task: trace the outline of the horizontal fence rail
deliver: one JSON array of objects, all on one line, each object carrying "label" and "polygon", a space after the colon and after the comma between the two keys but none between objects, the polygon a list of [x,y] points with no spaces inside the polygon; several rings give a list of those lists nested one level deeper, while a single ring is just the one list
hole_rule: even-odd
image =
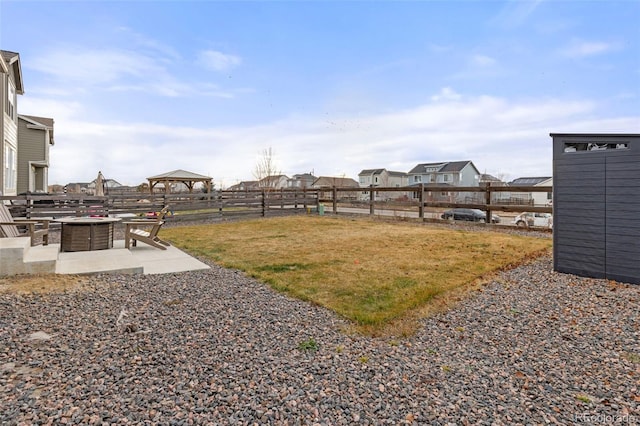
[{"label": "horizontal fence rail", "polygon": [[512,212],[553,213],[551,202],[547,205],[533,205],[532,197],[522,195],[537,192],[550,193],[553,188],[532,186],[496,186],[488,185],[464,187],[422,185],[402,187],[335,187],[287,189],[260,189],[237,191],[216,191],[209,193],[119,193],[113,192],[105,196],[78,194],[0,196],[0,202],[6,203],[14,217],[39,218],[59,218],[73,216],[110,216],[121,217],[153,215],[167,205],[172,206],[169,220],[176,221],[221,218],[262,217],[298,213],[328,213],[337,214],[341,213],[413,217],[423,220],[439,219],[444,209],[457,208],[479,209],[485,212],[485,219],[488,223],[495,212]]}]

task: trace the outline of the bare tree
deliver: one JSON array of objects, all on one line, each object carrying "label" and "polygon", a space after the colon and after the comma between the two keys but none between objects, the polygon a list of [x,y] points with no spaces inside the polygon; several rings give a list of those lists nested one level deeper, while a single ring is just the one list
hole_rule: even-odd
[{"label": "bare tree", "polygon": [[264,149],[255,167],[253,174],[254,178],[258,181],[258,186],[264,188],[275,188],[278,182],[278,178],[281,174],[280,170],[277,167],[275,160],[275,154],[272,148],[270,146],[268,149]]}]

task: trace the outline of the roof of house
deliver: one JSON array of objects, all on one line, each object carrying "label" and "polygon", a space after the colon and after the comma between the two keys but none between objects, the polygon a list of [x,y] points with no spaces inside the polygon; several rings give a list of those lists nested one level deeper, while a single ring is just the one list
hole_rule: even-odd
[{"label": "roof of house", "polygon": [[236,184],[232,185],[227,188],[229,190],[235,190],[244,189],[257,188],[258,184],[258,181],[241,181]]},{"label": "roof of house", "polygon": [[378,169],[365,169],[361,171],[358,175],[358,176],[367,175],[378,175],[385,171],[386,171],[388,175],[393,176],[405,176],[408,174],[404,172],[392,171],[387,170],[384,168],[380,168]]},{"label": "roof of house", "polygon": [[325,186],[348,187],[354,187],[359,188],[359,183],[352,178],[336,177],[325,176],[321,176],[313,182],[312,186],[316,187]]},{"label": "roof of house", "polygon": [[359,175],[370,175],[381,174],[381,173],[386,170],[383,168],[380,168],[376,169],[365,169],[360,172]]},{"label": "roof of house", "polygon": [[531,186],[539,184],[548,180],[552,179],[552,177],[521,177],[509,182],[509,185],[512,186],[522,185]]},{"label": "roof of house", "polygon": [[472,161],[468,160],[463,161],[443,162],[423,163],[416,165],[413,169],[409,171],[409,174],[421,174],[425,172],[425,168],[430,167],[439,167],[438,172],[442,173],[445,172],[459,172],[470,163],[473,165]]},{"label": "roof of house", "polygon": [[10,66],[14,68],[14,75],[16,88],[16,92],[21,95],[24,94],[24,90],[23,83],[22,74],[19,55],[17,52],[13,52],[4,50],[0,50],[0,54],[6,66],[2,68],[7,68]]},{"label": "roof of house", "polygon": [[26,121],[30,123],[35,126],[39,126],[44,128],[40,130],[45,130],[45,129],[49,130],[49,144],[54,145],[53,129],[54,123],[54,119],[50,118],[18,114],[18,118]]},{"label": "roof of house", "polygon": [[309,173],[304,173],[302,174],[296,174],[292,176],[292,179],[301,180],[305,179],[308,180],[315,180],[316,178],[315,176]]},{"label": "roof of house", "polygon": [[54,123],[54,119],[52,118],[41,117],[22,114],[18,114],[18,117],[25,120],[37,125],[40,125],[48,128],[53,129]]}]

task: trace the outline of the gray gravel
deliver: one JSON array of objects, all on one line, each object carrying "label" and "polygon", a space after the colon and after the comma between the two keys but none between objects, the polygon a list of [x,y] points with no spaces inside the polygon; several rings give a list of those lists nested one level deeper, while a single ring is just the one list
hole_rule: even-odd
[{"label": "gray gravel", "polygon": [[143,276],[96,275],[82,290],[43,296],[0,295],[0,424],[276,424],[280,425],[455,424],[640,424],[640,287],[555,273],[549,256],[505,273],[451,311],[424,320],[420,332],[408,339],[376,339],[345,334],[346,322],[327,310],[285,297],[241,273],[212,265],[209,271]]}]

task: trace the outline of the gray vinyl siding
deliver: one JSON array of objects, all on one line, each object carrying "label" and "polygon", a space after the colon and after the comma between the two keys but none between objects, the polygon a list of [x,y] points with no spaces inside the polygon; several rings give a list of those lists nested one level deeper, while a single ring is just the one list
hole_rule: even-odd
[{"label": "gray vinyl siding", "polygon": [[[552,135],[554,140],[553,172],[554,176],[554,269],[560,272],[640,284],[640,220],[640,135]],[[563,152],[566,142],[628,143],[628,149],[612,149],[597,151]]]},{"label": "gray vinyl siding", "polygon": [[29,176],[30,170],[29,161],[43,162],[46,160],[45,155],[46,143],[45,138],[46,132],[43,130],[27,128],[27,124],[23,119],[19,119],[18,130],[18,161],[17,192],[21,193],[29,190]]},{"label": "gray vinyl siding", "polygon": [[479,186],[479,176],[480,174],[470,162],[460,171],[459,178],[459,182],[456,183],[457,186]]}]

